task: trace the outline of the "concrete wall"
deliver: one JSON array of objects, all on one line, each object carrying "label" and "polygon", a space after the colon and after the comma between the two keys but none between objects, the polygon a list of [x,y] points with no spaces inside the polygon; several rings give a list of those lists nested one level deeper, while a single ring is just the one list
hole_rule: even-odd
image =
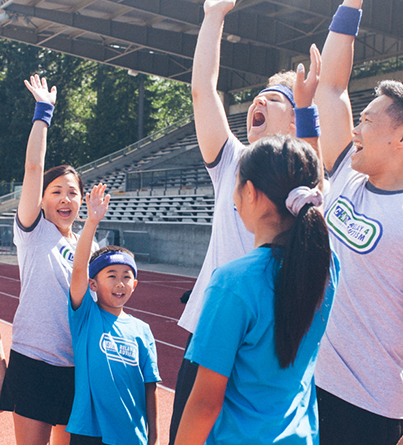
[{"label": "concrete wall", "polygon": [[176,265],[190,267],[201,267],[206,253],[211,234],[211,224],[171,223],[156,223],[148,222],[144,223],[122,222],[113,222],[101,221],[98,229],[115,230],[119,230],[121,245],[123,245],[124,231],[147,231],[150,236],[150,262]]}]

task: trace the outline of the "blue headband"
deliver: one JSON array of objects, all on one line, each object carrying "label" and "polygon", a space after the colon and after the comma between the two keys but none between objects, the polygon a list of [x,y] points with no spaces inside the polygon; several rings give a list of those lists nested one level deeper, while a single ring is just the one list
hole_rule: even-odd
[{"label": "blue headband", "polygon": [[133,270],[135,279],[137,276],[137,268],[134,259],[128,254],[124,252],[117,251],[111,251],[102,254],[96,258],[90,263],[89,268],[89,278],[93,279],[100,271],[109,266],[116,264],[120,264],[129,266]]},{"label": "blue headband", "polygon": [[278,84],[277,84],[263,90],[257,95],[270,91],[274,91],[279,92],[285,96],[289,101],[294,109],[296,106],[294,99],[293,93],[292,89],[284,85]]}]

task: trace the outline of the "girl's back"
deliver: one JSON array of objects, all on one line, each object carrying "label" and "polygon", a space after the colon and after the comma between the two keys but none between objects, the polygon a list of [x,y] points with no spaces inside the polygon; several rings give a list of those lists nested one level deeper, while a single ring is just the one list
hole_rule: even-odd
[{"label": "girl's back", "polygon": [[273,256],[273,249],[277,257],[280,249],[267,245],[254,250],[249,254],[218,269],[214,274],[206,292],[202,316],[190,347],[187,357],[205,367],[229,378],[222,410],[208,438],[207,444],[244,444],[293,443],[297,444],[318,443],[316,411],[316,395],[313,376],[320,341],[325,330],[334,296],[339,267],[337,259],[333,258],[332,265],[329,272],[330,278],[323,304],[316,314],[307,335],[302,340],[294,364],[284,369],[280,367],[275,349],[274,336],[274,295],[273,278],[277,272],[279,263]]}]

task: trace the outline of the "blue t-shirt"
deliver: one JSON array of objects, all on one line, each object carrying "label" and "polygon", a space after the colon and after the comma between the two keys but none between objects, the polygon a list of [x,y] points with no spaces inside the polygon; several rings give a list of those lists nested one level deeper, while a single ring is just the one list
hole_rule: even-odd
[{"label": "blue t-shirt", "polygon": [[82,435],[101,437],[103,442],[110,445],[130,445],[147,444],[147,424],[145,390],[145,383],[161,381],[158,370],[155,342],[148,324],[131,316],[117,317],[97,306],[88,289],[81,305],[75,312],[69,302],[69,318],[75,361],[75,398],[67,430],[71,433]]},{"label": "blue t-shirt", "polygon": [[229,378],[222,409],[205,444],[241,445],[294,444],[319,444],[315,385],[313,376],[320,342],[326,327],[338,282],[339,266],[338,259],[334,255],[329,272],[330,276],[323,304],[316,314],[309,331],[301,342],[294,365],[281,370],[275,350],[274,337],[274,296],[273,281],[278,265],[270,247],[260,247],[241,258],[224,265],[216,270],[206,291],[201,317],[185,358]]}]

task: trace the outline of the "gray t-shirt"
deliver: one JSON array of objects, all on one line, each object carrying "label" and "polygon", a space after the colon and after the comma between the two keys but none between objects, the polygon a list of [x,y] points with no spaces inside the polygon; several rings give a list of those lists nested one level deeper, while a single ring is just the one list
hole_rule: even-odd
[{"label": "gray t-shirt", "polygon": [[24,228],[19,221],[17,216],[14,223],[14,242],[17,247],[17,251],[21,282],[20,302],[13,321],[12,349],[21,354],[57,366],[74,366],[72,343],[68,319],[68,297],[73,261],[77,241],[64,238],[54,224],[46,220],[41,213],[31,228]]},{"label": "gray t-shirt", "polygon": [[401,248],[403,244],[403,191],[389,192],[377,189],[369,183],[368,177],[352,169],[350,157],[355,148],[347,147],[330,174],[330,191],[325,201],[326,220],[334,248],[340,260],[341,268],[340,281],[330,320],[321,344],[315,378],[319,387],[352,404],[376,414],[391,418],[403,418],[403,258]]},{"label": "gray t-shirt", "polygon": [[227,141],[214,164],[206,165],[213,183],[215,195],[215,207],[212,228],[212,232],[206,256],[201,270],[185,309],[179,321],[179,325],[193,334],[201,313],[203,296],[211,277],[212,272],[218,267],[232,260],[239,258],[252,250],[254,245],[254,236],[245,227],[234,205],[233,196],[239,159],[245,147],[235,136],[231,135]]}]

